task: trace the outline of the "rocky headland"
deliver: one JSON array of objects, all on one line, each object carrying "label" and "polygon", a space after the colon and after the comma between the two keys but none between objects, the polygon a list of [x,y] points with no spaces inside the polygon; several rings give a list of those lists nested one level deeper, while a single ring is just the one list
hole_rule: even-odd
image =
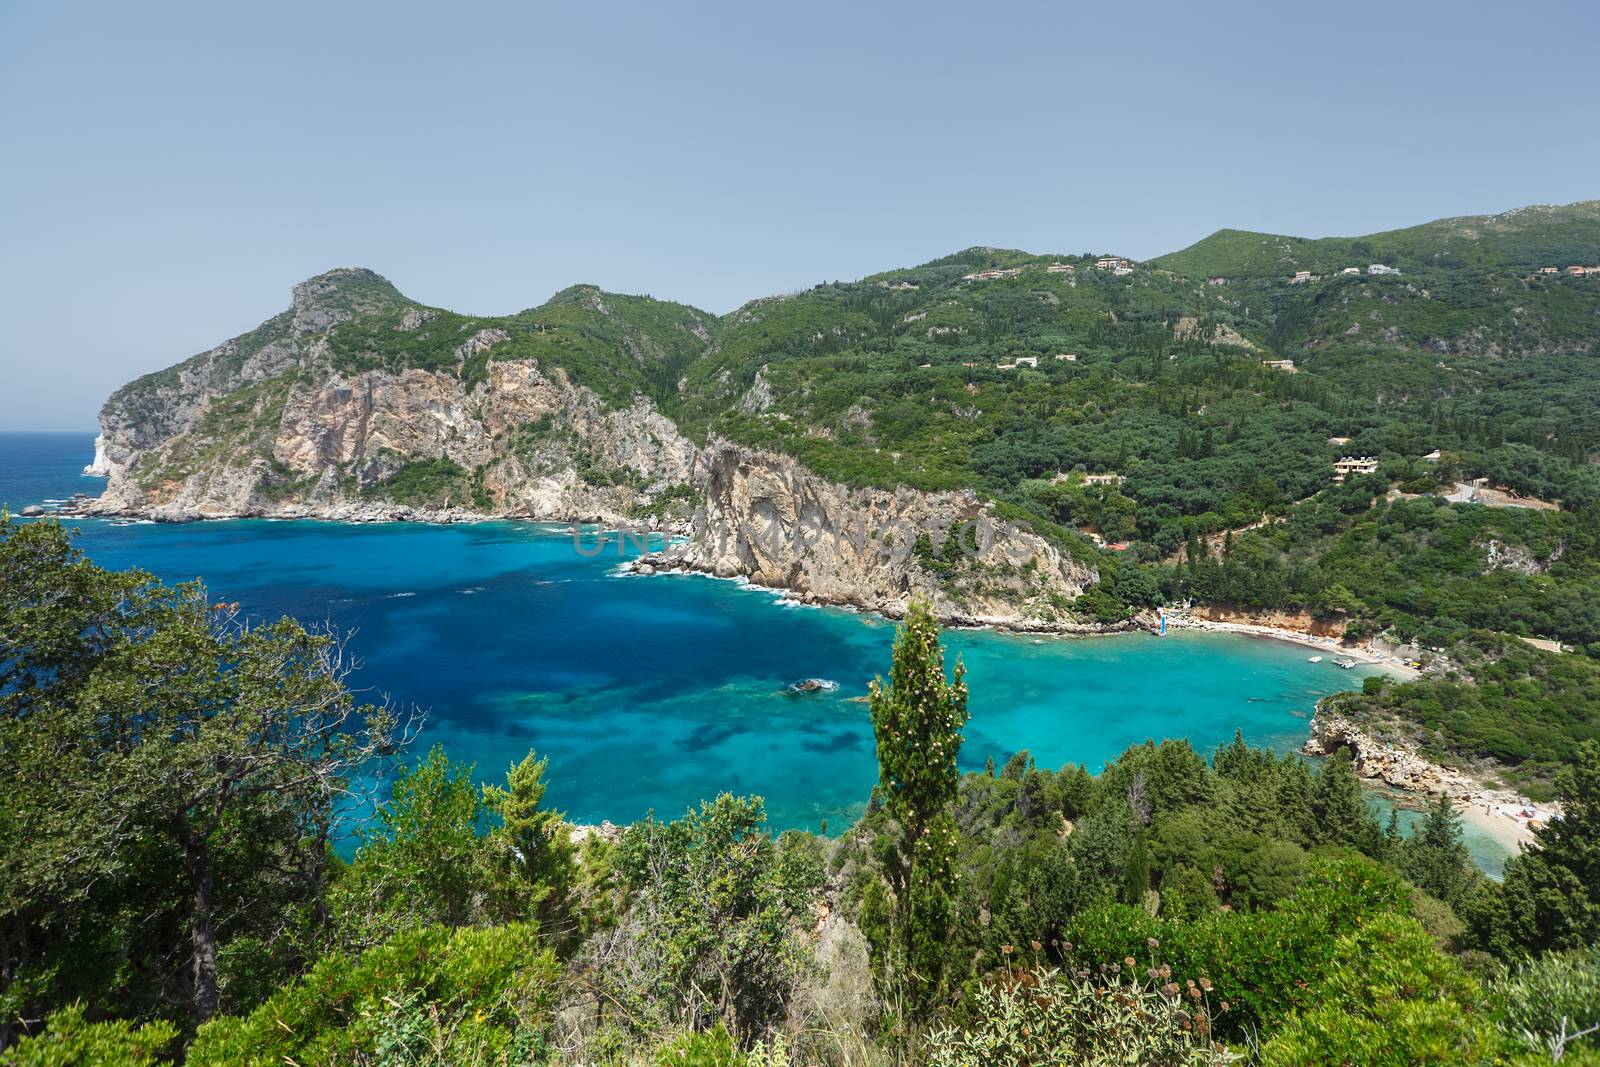
[{"label": "rocky headland", "polygon": [[[697,468],[704,496],[690,536],[634,563],[636,571],[685,571],[744,578],[807,603],[846,606],[899,618],[913,597],[926,597],[946,624],[999,627],[1038,632],[1106,632],[1107,626],[1075,622],[1065,607],[1099,578],[1096,569],[1067,557],[1038,534],[996,519],[982,500],[969,492],[931,494],[908,489],[853,489],[819,478],[791,457],[712,440]],[[1117,629],[1148,627],[1153,619],[1118,624]]]},{"label": "rocky headland", "polygon": [[[175,522],[219,518],[321,519],[340,522],[534,520],[670,532],[679,537],[667,550],[635,564],[640,571],[677,570],[748,579],[812,603],[842,605],[899,617],[913,596],[926,596],[946,623],[1054,632],[1091,633],[1151,627],[1153,615],[1107,625],[1076,620],[1070,603],[1098,580],[1098,570],[1027,529],[1000,521],[976,493],[848,487],[818,476],[791,456],[742,446],[711,435],[699,444],[642,392],[604,394],[606,375],[582,380],[541,353],[551,330],[543,319],[489,325],[414,304],[371,271],[344,268],[295,285],[290,308],[251,332],[122,388],[106,403],[89,472],[108,479],[100,498],[75,502],[73,513]],[[653,368],[673,350],[702,351],[713,341],[691,313],[669,327],[636,324],[597,290],[578,289],[558,307],[590,333],[612,330],[612,378]],[[399,363],[385,354],[392,347],[409,354]]]},{"label": "rocky headland", "polygon": [[1327,709],[1325,700],[1317,709],[1310,723],[1310,735],[1300,751],[1310,756],[1327,756],[1344,749],[1349,751],[1356,774],[1371,783],[1423,798],[1445,797],[1453,802],[1460,813],[1497,838],[1511,852],[1532,839],[1532,830],[1559,816],[1559,807],[1535,803],[1509,789],[1489,784],[1489,772],[1483,769],[1470,770],[1438,764],[1421,755],[1414,744],[1399,738],[1383,736]]}]

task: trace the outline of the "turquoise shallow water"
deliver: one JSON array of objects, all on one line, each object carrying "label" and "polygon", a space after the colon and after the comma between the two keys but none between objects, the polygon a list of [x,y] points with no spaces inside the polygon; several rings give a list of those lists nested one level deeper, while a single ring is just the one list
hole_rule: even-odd
[{"label": "turquoise shallow water", "polygon": [[[654,810],[669,817],[722,790],[762,794],[776,827],[841,827],[860,812],[877,774],[864,696],[868,679],[887,670],[893,625],[870,616],[784,604],[768,592],[699,576],[619,577],[614,550],[586,557],[558,527],[504,522],[454,526],[249,521],[120,526],[84,519],[80,543],[100,564],[117,568],[139,566],[171,581],[203,575],[214,594],[260,616],[289,615],[354,631],[353,647],[364,662],[357,683],[429,710],[420,744],[439,743],[492,779],[531,748],[550,758],[550,799],[577,821],[628,821]],[[1182,634],[1059,640],[957,630],[946,643],[967,664],[972,717],[960,759],[974,769],[1026,746],[1043,766],[1077,761],[1094,769],[1144,738],[1187,737],[1204,754],[1241,729],[1248,740],[1286,750],[1300,744],[1317,698],[1360,681],[1367,667],[1345,672],[1293,645],[1232,635]],[[89,456],[91,435],[0,435],[0,499],[13,507],[101,487],[76,473]],[[836,680],[838,691],[799,696],[784,691],[789,681],[812,676]]]}]

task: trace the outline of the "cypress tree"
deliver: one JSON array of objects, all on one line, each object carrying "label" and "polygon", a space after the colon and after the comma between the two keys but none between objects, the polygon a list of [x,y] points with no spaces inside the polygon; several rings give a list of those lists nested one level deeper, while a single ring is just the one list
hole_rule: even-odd
[{"label": "cypress tree", "polygon": [[927,1017],[942,988],[943,959],[952,908],[956,831],[952,808],[959,780],[956,760],[968,714],[964,668],[958,659],[952,681],[946,681],[938,624],[925,600],[913,600],[894,644],[889,684],[875,678],[870,687],[870,707],[880,772],[879,793],[900,831],[884,866],[893,897],[886,971],[915,1019]]}]

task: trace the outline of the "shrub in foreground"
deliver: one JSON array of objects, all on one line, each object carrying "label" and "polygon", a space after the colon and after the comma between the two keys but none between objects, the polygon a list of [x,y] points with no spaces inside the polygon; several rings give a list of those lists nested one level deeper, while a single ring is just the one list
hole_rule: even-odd
[{"label": "shrub in foreground", "polygon": [[1129,1064],[1199,1067],[1232,1063],[1238,1059],[1211,1036],[1213,1012],[1225,1009],[1210,990],[1210,982],[1177,981],[1166,967],[1138,976],[1131,956],[1121,969],[1083,970],[1071,974],[1040,967],[1009,972],[980,988],[975,1007],[976,1021],[969,1029],[936,1031],[931,1040],[927,1060],[933,1067],[987,1067],[994,1064],[1075,1064],[1094,1067]]},{"label": "shrub in foreground", "polygon": [[1358,1064],[1380,1067],[1486,1062],[1499,1037],[1481,1009],[1482,991],[1455,961],[1439,952],[1431,936],[1418,922],[1401,914],[1379,914],[1337,940],[1327,970],[1307,989],[1316,1006],[1293,1013],[1262,1048],[1261,1062],[1269,1067],[1294,1067],[1305,1064]]},{"label": "shrub in foreground", "polygon": [[1503,1027],[1514,1041],[1531,1051],[1555,1052],[1559,1046],[1565,1063],[1579,1049],[1600,1058],[1600,1018],[1600,950],[1592,949],[1549,955],[1523,963],[1494,987]]},{"label": "shrub in foreground", "polygon": [[94,1064],[100,1067],[148,1067],[167,1062],[162,1053],[176,1041],[177,1029],[168,1021],[157,1021],[138,1026],[123,1019],[91,1023],[86,1020],[84,1006],[78,1004],[60,1009],[48,1018],[44,1031],[37,1036],[24,1038],[0,1056],[0,1063],[8,1067],[73,1067],[80,1064]]},{"label": "shrub in foreground", "polygon": [[459,1066],[536,1060],[547,1024],[560,970],[552,952],[542,947],[533,924],[516,923],[493,928],[449,930],[438,926],[406,931],[356,957],[341,954],[325,957],[300,980],[286,986],[247,1016],[216,1018],[200,1028],[186,1062],[193,1067],[265,1067],[392,1063],[448,1063]]}]

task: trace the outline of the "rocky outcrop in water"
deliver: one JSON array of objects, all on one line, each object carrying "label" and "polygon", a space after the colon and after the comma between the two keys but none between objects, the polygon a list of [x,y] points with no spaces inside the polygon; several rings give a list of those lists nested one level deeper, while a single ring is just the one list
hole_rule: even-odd
[{"label": "rocky outcrop in water", "polygon": [[1310,723],[1310,735],[1301,750],[1307,755],[1327,756],[1341,750],[1349,750],[1356,773],[1362,778],[1381,782],[1395,789],[1460,797],[1476,793],[1479,787],[1466,776],[1424,759],[1411,746],[1378,739],[1351,721],[1319,707]]}]

